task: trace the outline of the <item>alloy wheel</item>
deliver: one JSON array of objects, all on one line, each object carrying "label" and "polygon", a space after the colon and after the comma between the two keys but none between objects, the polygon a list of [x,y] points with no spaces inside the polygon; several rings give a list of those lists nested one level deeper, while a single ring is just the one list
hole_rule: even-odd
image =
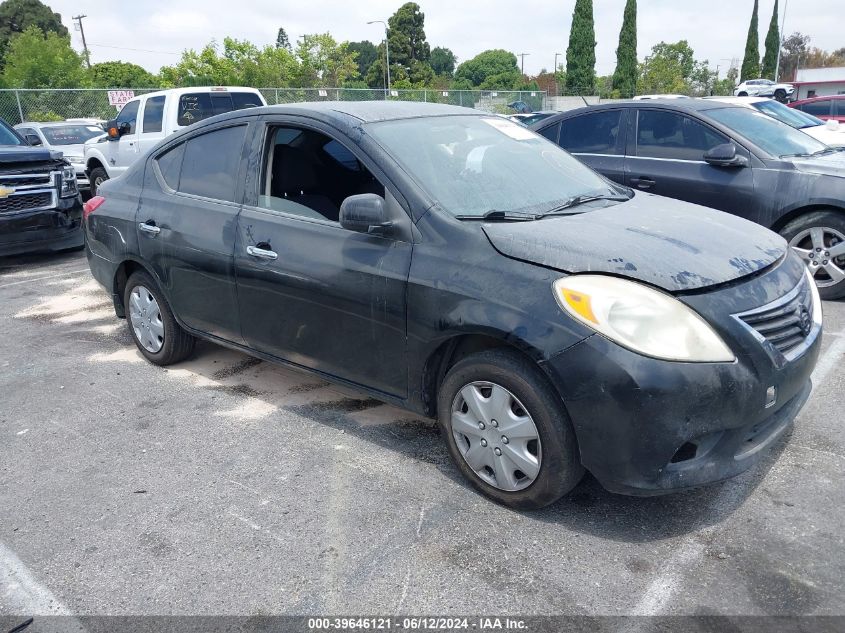
[{"label": "alloy wheel", "polygon": [[818,287],[822,288],[833,286],[845,280],[845,234],[833,228],[818,226],[803,230],[794,236],[790,241],[790,246],[802,258],[809,269]]},{"label": "alloy wheel", "polygon": [[152,354],[160,351],[164,343],[165,331],[159,306],[154,296],[146,287],[139,285],[132,289],[129,302],[130,320],[136,339],[142,347]]},{"label": "alloy wheel", "polygon": [[459,452],[469,467],[486,483],[503,491],[516,491],[525,489],[533,483],[539,475],[542,457],[539,433],[532,417],[512,392],[497,384],[481,381],[476,381],[463,386],[454,399],[451,411],[451,430]]}]

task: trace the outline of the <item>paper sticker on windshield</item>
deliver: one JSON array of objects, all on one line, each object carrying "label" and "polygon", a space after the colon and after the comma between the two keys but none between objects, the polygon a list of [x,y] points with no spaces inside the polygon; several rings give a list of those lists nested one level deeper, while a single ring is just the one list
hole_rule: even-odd
[{"label": "paper sticker on windshield", "polygon": [[516,140],[530,140],[535,138],[535,135],[525,127],[503,118],[483,118],[482,120],[499,131]]}]

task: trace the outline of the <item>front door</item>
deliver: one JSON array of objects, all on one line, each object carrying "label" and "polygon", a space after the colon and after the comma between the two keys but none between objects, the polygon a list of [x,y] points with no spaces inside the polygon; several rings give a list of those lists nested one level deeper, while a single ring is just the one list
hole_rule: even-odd
[{"label": "front door", "polygon": [[347,196],[372,192],[386,197],[386,206],[398,213],[405,213],[395,194],[373,175],[375,168],[349,149],[353,144],[330,129],[292,123],[270,118],[261,142],[262,170],[239,217],[235,261],[242,330],[248,344],[258,350],[319,371],[399,397],[407,394],[406,343],[406,289],[412,253],[411,242],[345,230],[338,222],[339,206]]},{"label": "front door", "polygon": [[248,125],[241,121],[226,123],[166,149],[152,158],[146,171],[144,192],[136,216],[139,247],[142,258],[151,265],[176,315],[189,327],[229,341],[242,343],[238,318],[233,259],[237,218],[243,193],[241,178]]},{"label": "front door", "polygon": [[[753,171],[750,165],[743,167],[717,167],[709,164],[702,158],[707,151],[720,144],[731,143],[730,139],[703,122],[678,112],[655,109],[640,109],[637,113],[636,128],[628,145],[626,160],[627,184],[636,189],[717,209],[745,217],[756,217],[757,202],[753,186]],[[750,156],[744,148],[737,146],[738,155]]]},{"label": "front door", "polygon": [[122,135],[116,140],[110,141],[108,171],[111,177],[115,177],[123,173],[137,158],[139,154],[138,141],[138,119],[140,99],[136,99],[125,104],[115,120],[118,127],[124,124],[128,124],[129,128],[127,132]]}]

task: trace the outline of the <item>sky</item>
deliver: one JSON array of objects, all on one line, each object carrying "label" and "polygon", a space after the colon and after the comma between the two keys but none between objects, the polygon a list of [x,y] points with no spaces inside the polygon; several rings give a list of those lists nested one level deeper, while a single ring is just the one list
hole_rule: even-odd
[{"label": "sky", "polygon": [[[153,72],[177,62],[183,49],[199,49],[213,38],[221,42],[226,35],[260,44],[274,43],[279,26],[285,27],[291,42],[305,33],[329,32],[338,40],[380,42],[384,35],[381,24],[367,25],[367,20],[386,20],[402,4],[402,0],[309,0],[204,0],[200,2],[85,0],[45,0],[69,28],[75,48],[82,50],[81,34],[73,29],[72,15],[86,14],[83,24],[93,63],[117,59],[138,64]],[[425,17],[425,29],[429,45],[449,47],[461,62],[488,48],[503,48],[514,53],[528,53],[523,62],[527,75],[554,68],[555,52],[565,54],[575,0],[418,0]],[[659,41],[673,42],[686,38],[699,60],[707,59],[723,76],[735,57],[741,62],[754,0],[638,0],[638,55],[641,60]],[[844,0],[787,0],[785,33],[799,31],[811,37],[811,45],[828,50],[845,47],[845,34],[841,28],[845,6]],[[625,0],[594,0],[597,70],[598,75],[612,74]],[[764,41],[775,0],[760,0],[760,53],[764,51]],[[784,13],[784,0],[780,0],[781,21]]]}]

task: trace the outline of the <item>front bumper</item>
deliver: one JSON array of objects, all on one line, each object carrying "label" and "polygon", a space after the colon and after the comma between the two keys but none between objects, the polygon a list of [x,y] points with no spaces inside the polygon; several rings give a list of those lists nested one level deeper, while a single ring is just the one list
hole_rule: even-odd
[{"label": "front bumper", "polygon": [[[822,328],[815,325],[805,340],[800,355],[789,360],[774,357],[771,350],[761,345],[747,326],[730,316],[765,304],[786,294],[803,275],[803,265],[789,255],[774,271],[748,283],[711,293],[681,298],[709,320],[738,356],[733,363],[682,363],[651,359],[630,351],[597,334],[547,360],[542,366],[558,387],[575,428],[583,465],[609,490],[625,494],[650,495],[703,485],[735,476],[764,458],[771,446],[785,433],[809,396],[811,374],[818,358]],[[768,390],[773,387],[778,397],[768,406]]]},{"label": "front bumper", "polygon": [[82,204],[78,195],[71,198],[60,198],[55,208],[36,211],[0,214],[0,256],[9,256],[27,253],[58,251],[83,246],[83,234],[81,228]]}]

